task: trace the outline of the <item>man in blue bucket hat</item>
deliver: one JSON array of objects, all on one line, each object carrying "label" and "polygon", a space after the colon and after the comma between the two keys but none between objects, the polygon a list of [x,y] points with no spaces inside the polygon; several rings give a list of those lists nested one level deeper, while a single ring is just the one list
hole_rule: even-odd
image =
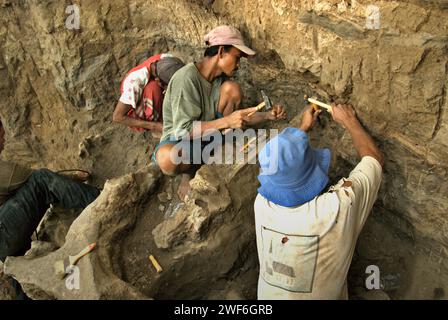
[{"label": "man in blue bucket hat", "polygon": [[343,178],[335,185],[327,189],[329,167],[331,158],[330,149],[315,149],[310,146],[307,133],[313,127],[320,112],[308,107],[304,111],[300,128],[287,128],[269,142],[260,152],[259,159],[261,170],[258,178],[261,184],[254,206],[258,254],[260,265],[258,292],[258,299],[348,299],[346,280],[358,236],[376,200],[382,177],[383,157],[373,140],[360,124],[352,107],[347,105],[333,105],[332,116],[335,121],[344,126],[351,136],[356,150],[361,160],[347,178]]}]

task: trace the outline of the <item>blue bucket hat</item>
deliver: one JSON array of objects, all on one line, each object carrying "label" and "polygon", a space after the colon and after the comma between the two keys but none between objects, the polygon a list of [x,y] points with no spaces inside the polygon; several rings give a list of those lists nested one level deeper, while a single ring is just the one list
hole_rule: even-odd
[{"label": "blue bucket hat", "polygon": [[258,177],[261,186],[257,191],[268,200],[278,205],[289,207],[293,207],[301,205],[311,200],[318,195],[326,186],[329,180],[327,176],[331,158],[331,154],[329,149],[313,149],[309,144],[308,135],[300,129],[289,127],[284,130],[277,136],[268,142],[264,148],[259,152],[259,159],[261,171]]}]

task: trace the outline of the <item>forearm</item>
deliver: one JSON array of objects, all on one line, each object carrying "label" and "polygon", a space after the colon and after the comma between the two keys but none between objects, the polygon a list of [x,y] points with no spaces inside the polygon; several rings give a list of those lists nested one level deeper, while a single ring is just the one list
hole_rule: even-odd
[{"label": "forearm", "polygon": [[255,126],[259,124],[263,123],[269,120],[268,117],[269,113],[267,112],[257,112],[254,114],[245,121],[248,126]]},{"label": "forearm", "polygon": [[190,137],[194,139],[202,137],[207,131],[209,132],[215,130],[220,130],[229,128],[229,126],[228,122],[226,118],[222,118],[214,120],[211,121],[207,121],[195,122],[195,125],[190,135]]},{"label": "forearm", "polygon": [[114,114],[113,121],[113,122],[128,126],[133,127],[144,127],[146,121],[141,120],[132,118],[125,115],[121,116],[115,116]]},{"label": "forearm", "polygon": [[149,130],[154,132],[158,132],[162,133],[163,131],[163,124],[160,122],[144,121],[142,121],[146,123],[146,127],[145,128]]},{"label": "forearm", "polygon": [[123,116],[119,117],[114,117],[113,120],[116,123],[122,124],[131,127],[137,127],[147,129],[152,131],[156,131],[161,132],[160,126],[156,123],[158,122],[153,122],[137,119],[132,118],[127,116]]},{"label": "forearm", "polygon": [[344,125],[349,132],[353,141],[354,146],[358,154],[361,158],[365,156],[370,156],[376,159],[383,167],[384,161],[382,153],[379,149],[371,136],[365,130],[357,119],[353,119],[344,124]]}]

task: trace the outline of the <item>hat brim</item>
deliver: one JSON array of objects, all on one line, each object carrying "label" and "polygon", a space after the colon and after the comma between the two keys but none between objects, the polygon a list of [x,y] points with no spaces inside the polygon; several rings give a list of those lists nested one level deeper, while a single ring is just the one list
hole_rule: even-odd
[{"label": "hat brim", "polygon": [[248,47],[244,45],[237,45],[233,44],[234,47],[238,49],[242,52],[248,56],[252,56],[256,55],[256,52]]},{"label": "hat brim", "polygon": [[331,158],[331,154],[329,149],[313,149],[316,163],[312,172],[309,176],[307,182],[299,186],[293,187],[285,187],[274,184],[269,175],[259,175],[258,178],[262,186],[258,190],[259,193],[268,200],[278,205],[289,207],[293,207],[301,205],[313,199],[322,192],[327,185],[329,179],[327,174],[329,169]]}]

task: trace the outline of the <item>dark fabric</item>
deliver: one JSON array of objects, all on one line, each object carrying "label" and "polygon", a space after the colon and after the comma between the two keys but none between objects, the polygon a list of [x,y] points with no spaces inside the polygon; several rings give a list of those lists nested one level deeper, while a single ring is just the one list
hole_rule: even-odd
[{"label": "dark fabric", "polygon": [[0,258],[3,262],[7,256],[14,256],[23,255],[30,247],[32,233],[35,231],[43,216],[51,204],[58,204],[67,209],[72,209],[83,208],[87,206],[96,199],[100,192],[97,188],[78,182],[74,181],[45,169],[34,171],[25,184],[11,197],[0,207]]},{"label": "dark fabric", "polygon": [[13,278],[11,278],[10,277],[9,282],[11,286],[14,290],[14,293],[15,295],[13,299],[16,300],[31,300],[25,293],[22,288],[19,282]]},{"label": "dark fabric", "polygon": [[178,58],[174,57],[165,57],[160,60],[156,62],[156,75],[167,85],[176,71],[186,65]]},{"label": "dark fabric", "polygon": [[[158,166],[156,155],[158,151],[163,145],[170,144],[176,145],[180,143],[184,144],[189,156],[189,164],[200,164],[198,163],[194,163],[194,152],[201,154],[200,161],[201,159],[201,165],[205,163],[207,159],[202,159],[202,152],[204,148],[215,140],[214,136],[212,136],[209,141],[200,141],[200,149],[195,147],[194,140],[176,140],[175,137],[170,137],[166,140],[162,140],[155,148],[151,156],[151,160],[154,164]],[[225,141],[223,134],[221,137],[221,143],[223,144]],[[216,113],[219,114],[221,113]],[[213,156],[213,151],[212,154]]]}]

